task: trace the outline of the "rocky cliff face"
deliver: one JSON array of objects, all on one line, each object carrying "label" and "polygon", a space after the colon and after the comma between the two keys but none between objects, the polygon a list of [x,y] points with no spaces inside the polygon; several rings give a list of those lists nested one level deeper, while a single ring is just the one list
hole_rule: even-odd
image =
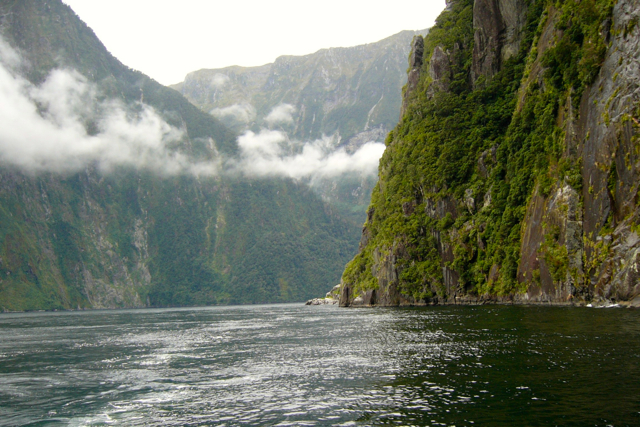
[{"label": "rocky cliff face", "polygon": [[380,182],[374,193],[358,256],[347,267],[343,276],[341,305],[399,305],[501,301],[529,303],[579,303],[611,301],[637,305],[640,301],[638,278],[638,174],[640,170],[637,154],[640,106],[638,56],[640,4],[635,0],[566,2],[560,7],[550,1],[452,1],[424,42],[425,62],[419,84],[412,89],[401,124],[390,134],[391,141],[382,160]]},{"label": "rocky cliff face", "polygon": [[[564,151],[562,158],[581,163],[582,190],[580,194],[565,182],[555,182],[551,194],[542,198],[537,189],[527,211],[522,244],[522,255],[519,272],[523,281],[531,281],[532,274],[539,278],[527,290],[527,298],[534,300],[570,300],[574,298],[602,298],[619,301],[633,300],[640,292],[636,282],[638,237],[634,227],[637,222],[638,166],[635,148],[637,136],[634,119],[640,99],[638,91],[640,76],[637,64],[629,59],[638,56],[638,36],[632,36],[628,30],[638,18],[637,2],[617,2],[610,19],[601,23],[600,31],[608,46],[602,67],[596,79],[585,91],[577,108],[573,106],[570,97],[558,113],[564,131]],[[551,11],[547,32],[556,31],[557,13]],[[553,264],[558,251],[562,252],[562,268],[558,269]],[[540,79],[543,71],[538,69],[536,75],[528,78]],[[538,50],[543,52],[547,46],[539,43]]]},{"label": "rocky cliff face", "polygon": [[474,43],[472,74],[471,78],[474,82],[482,76],[489,78],[493,77],[500,69],[502,62],[516,55],[520,49],[523,27],[525,23],[528,3],[523,0],[516,1],[512,0],[483,0],[474,2],[473,9]]},{"label": "rocky cliff face", "polygon": [[401,112],[401,116],[402,116],[414,94],[420,81],[420,76],[422,67],[424,60],[424,40],[422,36],[415,36],[411,45],[411,52],[409,58],[409,69],[408,73],[407,84],[404,90],[402,107]]}]

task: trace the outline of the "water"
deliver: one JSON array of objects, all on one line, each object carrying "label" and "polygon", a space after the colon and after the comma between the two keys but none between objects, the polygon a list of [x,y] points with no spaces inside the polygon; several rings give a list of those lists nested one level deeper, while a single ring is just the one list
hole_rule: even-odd
[{"label": "water", "polygon": [[291,305],[264,306],[150,310],[6,314],[0,315],[0,425],[118,425],[127,426],[274,425],[327,426],[331,425],[562,426],[640,426],[640,310],[526,307],[444,307],[413,309],[345,309]]}]

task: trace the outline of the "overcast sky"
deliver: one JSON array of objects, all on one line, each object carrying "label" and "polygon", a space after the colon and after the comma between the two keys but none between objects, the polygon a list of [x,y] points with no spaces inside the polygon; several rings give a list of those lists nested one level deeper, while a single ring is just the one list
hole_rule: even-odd
[{"label": "overcast sky", "polygon": [[139,70],[166,85],[181,82],[187,73],[204,68],[220,68],[233,65],[254,66],[272,62],[280,55],[305,55],[323,48],[352,46],[374,42],[403,30],[418,30],[430,27],[445,5],[445,0],[395,0],[391,2],[373,2],[369,0],[325,0],[312,2],[297,0],[224,0],[63,0],[90,26],[112,54],[129,67]]}]

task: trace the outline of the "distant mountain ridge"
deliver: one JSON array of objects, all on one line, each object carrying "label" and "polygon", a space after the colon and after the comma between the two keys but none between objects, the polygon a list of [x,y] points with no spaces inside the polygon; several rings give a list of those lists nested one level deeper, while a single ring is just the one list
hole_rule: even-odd
[{"label": "distant mountain ridge", "polygon": [[[199,108],[218,118],[229,127],[240,132],[248,129],[258,133],[262,129],[276,129],[285,132],[290,140],[298,142],[298,148],[324,138],[332,151],[343,149],[352,154],[368,142],[383,143],[389,131],[398,123],[411,41],[415,36],[427,34],[428,30],[401,32],[377,42],[353,47],[323,49],[305,56],[280,56],[274,63],[256,67],[233,66],[220,69],[205,69],[189,73],[183,82],[172,86]],[[371,191],[376,181],[375,173],[363,175],[351,174],[344,176],[312,179],[309,183],[316,192],[346,215],[359,222],[364,221]]]},{"label": "distant mountain ridge", "polygon": [[315,53],[303,56],[280,56],[274,63],[256,67],[243,67],[235,66],[219,69],[204,69],[187,74],[184,82],[171,86],[204,111],[224,116],[220,110],[236,106],[253,107],[253,119],[246,122],[249,126],[269,126],[265,119],[273,108],[285,103],[294,107],[293,122],[287,125],[291,137],[306,141],[337,133],[341,144],[357,143],[358,135],[369,131],[370,140],[384,141],[387,132],[398,123],[401,100],[401,88],[405,84],[411,40],[414,36],[427,34],[428,30],[416,31],[403,31],[377,42],[353,47],[322,49]]},{"label": "distant mountain ridge", "polygon": [[[3,99],[5,112],[22,108],[37,127],[0,120],[0,310],[19,310],[134,307],[301,301],[332,288],[339,279],[340,271],[357,246],[358,225],[337,216],[334,210],[304,186],[285,178],[252,178],[215,172],[220,162],[238,155],[237,136],[209,114],[203,113],[178,93],[125,66],[109,54],[93,32],[60,0],[1,0],[0,5],[1,66],[0,82],[22,105]],[[158,138],[149,135],[148,129],[159,132]]]}]

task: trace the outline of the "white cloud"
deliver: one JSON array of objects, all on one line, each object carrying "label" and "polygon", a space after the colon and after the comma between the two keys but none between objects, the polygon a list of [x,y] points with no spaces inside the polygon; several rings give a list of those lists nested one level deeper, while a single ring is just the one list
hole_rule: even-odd
[{"label": "white cloud", "polygon": [[[175,148],[187,137],[183,131],[170,125],[150,106],[140,103],[125,105],[119,100],[101,100],[99,88],[74,70],[54,70],[42,84],[37,87],[14,72],[21,64],[20,58],[14,50],[0,39],[0,157],[0,163],[17,167],[28,173],[50,172],[59,173],[73,173],[94,165],[106,173],[118,166],[129,166],[168,175],[187,174],[210,176],[225,173],[241,173],[247,176],[279,176],[305,180],[320,178],[334,178],[347,173],[374,175],[385,144],[373,142],[366,143],[354,153],[349,153],[344,149],[335,149],[335,138],[327,137],[311,142],[291,141],[285,132],[264,129],[258,133],[247,131],[238,138],[240,157],[233,159],[218,158],[210,162],[197,162]],[[217,114],[230,115],[249,121],[255,118],[255,110],[250,104],[239,104],[219,110]],[[292,120],[293,106],[282,104],[272,110],[268,117],[272,123]],[[214,142],[210,140],[211,147],[215,150]]]},{"label": "white cloud", "polygon": [[246,103],[242,104],[235,104],[228,107],[218,108],[211,110],[210,114],[217,118],[222,120],[230,118],[242,123],[248,123],[254,120],[256,116],[256,111],[254,107],[249,104]]},{"label": "white cloud", "polygon": [[286,134],[280,131],[262,130],[259,134],[249,131],[246,132],[238,138],[238,144],[241,149],[243,154],[248,158],[253,158],[257,159],[262,158],[269,159],[276,158],[283,153],[281,146],[287,139]]},{"label": "white cloud", "polygon": [[273,108],[269,114],[265,117],[265,121],[270,125],[281,124],[288,124],[293,122],[293,114],[295,111],[295,107],[289,104],[283,103]]},{"label": "white cloud", "polygon": [[[299,179],[334,178],[347,173],[357,173],[363,175],[376,175],[379,161],[385,149],[384,143],[370,142],[365,144],[353,154],[347,153],[345,149],[333,150],[333,138],[328,137],[304,144],[290,142],[284,132],[269,130],[262,130],[259,134],[249,131],[242,135],[238,140],[242,155],[242,160],[233,166],[249,176],[282,176]],[[292,148],[299,147],[297,152],[291,154]]]},{"label": "white cloud", "polygon": [[227,75],[219,73],[216,73],[211,79],[211,87],[215,89],[219,89],[223,87],[228,83],[230,79]]},{"label": "white cloud", "polygon": [[7,65],[7,57],[15,64],[14,51],[5,44],[0,42],[2,53],[8,52],[8,56],[3,56],[0,70],[0,161],[5,164],[16,166],[27,172],[75,172],[94,164],[102,170],[108,171],[119,165],[150,169],[164,174],[213,172],[215,164],[194,164],[185,155],[170,149],[169,145],[181,141],[184,132],[167,124],[151,107],[138,103],[132,109],[115,100],[98,101],[97,88],[77,72],[66,70],[54,70],[40,86],[36,86],[12,72]]},{"label": "white cloud", "polygon": [[7,43],[0,37],[0,61],[2,64],[10,69],[16,69],[22,64],[22,60],[19,54]]}]

